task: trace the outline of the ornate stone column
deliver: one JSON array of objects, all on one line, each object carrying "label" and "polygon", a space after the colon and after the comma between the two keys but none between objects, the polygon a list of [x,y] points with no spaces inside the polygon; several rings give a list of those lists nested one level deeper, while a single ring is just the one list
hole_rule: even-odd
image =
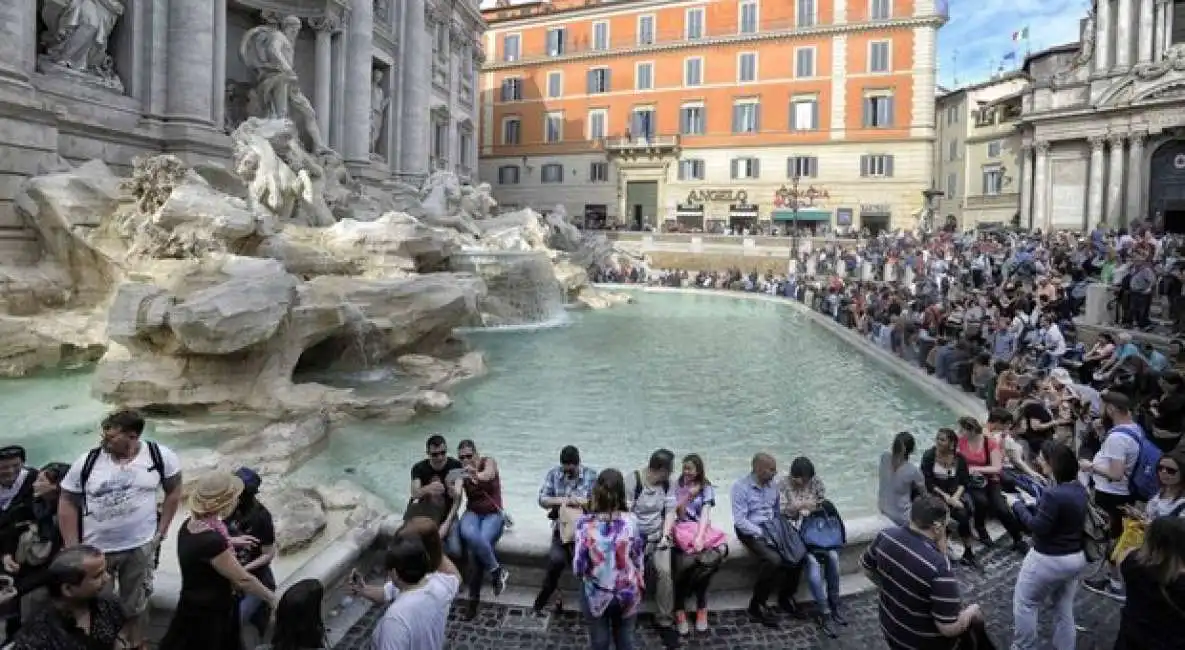
[{"label": "ornate stone column", "polygon": [[1166,11],[1166,6],[1163,0],[1153,0],[1154,13],[1153,24],[1153,36],[1152,57],[1153,61],[1160,61],[1163,55],[1165,38],[1164,31],[1165,23],[1164,18]]},{"label": "ornate stone column", "polygon": [[1049,174],[1049,166],[1048,155],[1051,144],[1047,141],[1037,141],[1036,146],[1036,162],[1034,180],[1034,213],[1032,227],[1048,231]]},{"label": "ornate stone column", "polygon": [[227,0],[212,0],[215,28],[213,50],[213,77],[212,90],[213,106],[212,121],[217,128],[225,124],[227,33]]},{"label": "ornate stone column", "polygon": [[1021,168],[1020,224],[1025,225],[1033,223],[1033,173],[1034,169],[1033,158],[1033,144],[1024,144],[1022,147]]},{"label": "ornate stone column", "polygon": [[338,19],[330,17],[322,17],[309,20],[309,26],[316,31],[315,48],[315,88],[313,101],[319,128],[326,143],[330,141],[330,129],[332,109],[332,36],[340,27]]},{"label": "ornate stone column", "polygon": [[1088,138],[1091,150],[1090,159],[1087,218],[1087,228],[1091,229],[1102,222],[1103,216],[1104,188],[1104,170],[1105,160],[1104,155],[1105,137],[1100,135]]},{"label": "ornate stone column", "polygon": [[404,31],[405,59],[400,64],[404,72],[401,91],[403,95],[402,128],[402,149],[400,153],[400,163],[401,173],[421,175],[427,174],[430,154],[430,132],[428,115],[431,95],[432,46],[426,22],[426,0],[405,0],[402,27]]},{"label": "ornate stone column", "polygon": [[1114,133],[1108,136],[1108,141],[1110,148],[1110,160],[1108,180],[1107,205],[1107,222],[1113,227],[1121,227],[1125,222],[1123,213],[1124,175],[1124,142],[1126,138],[1126,134]]},{"label": "ornate stone column", "polygon": [[373,2],[353,2],[349,17],[348,27],[350,34],[347,48],[346,95],[344,113],[346,120],[344,131],[343,157],[346,161],[369,164],[369,123],[371,78],[373,66]]},{"label": "ornate stone column", "polygon": [[214,85],[214,69],[213,60],[215,25],[214,13],[210,0],[173,0],[167,4],[168,34],[166,116],[170,122],[213,125],[214,103],[212,93]]},{"label": "ornate stone column", "polygon": [[1114,24],[1116,34],[1115,45],[1115,67],[1124,71],[1131,67],[1133,46],[1132,29],[1135,25],[1132,14],[1132,5],[1135,0],[1117,0],[1117,12]]},{"label": "ornate stone column", "polygon": [[1133,132],[1130,137],[1128,164],[1127,212],[1129,221],[1135,218],[1144,219],[1146,212],[1143,205],[1147,190],[1145,178],[1146,164],[1144,158],[1144,147],[1148,134],[1144,132]]},{"label": "ornate stone column", "polygon": [[28,85],[29,73],[33,65],[33,45],[31,38],[36,20],[36,0],[1,0],[0,5],[0,82],[9,82],[24,86]]},{"label": "ornate stone column", "polygon": [[1094,70],[1095,74],[1106,72],[1110,67],[1110,36],[1112,29],[1112,18],[1110,8],[1110,3],[1105,0],[1100,0],[1097,4],[1096,29],[1094,63]]},{"label": "ornate stone column", "polygon": [[1137,49],[1137,62],[1146,63],[1152,61],[1154,46],[1154,38],[1153,27],[1155,12],[1155,0],[1140,0],[1138,12],[1138,36],[1136,45]]}]

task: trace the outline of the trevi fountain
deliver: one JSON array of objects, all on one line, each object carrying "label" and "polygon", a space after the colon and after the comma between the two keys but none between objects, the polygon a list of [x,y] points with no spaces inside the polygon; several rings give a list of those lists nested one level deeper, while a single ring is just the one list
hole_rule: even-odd
[{"label": "trevi fountain", "polygon": [[[330,528],[371,536],[391,504],[340,476],[334,481],[299,481],[292,473],[324,449],[333,432],[348,422],[401,423],[450,408],[455,386],[487,372],[482,352],[454,334],[458,328],[523,326],[562,320],[568,307],[606,307],[629,299],[589,287],[586,267],[621,262],[606,241],[585,237],[559,214],[499,211],[487,187],[438,166],[427,151],[412,173],[391,172],[390,106],[408,102],[379,88],[391,71],[344,66],[345,84],[364,83],[366,104],[337,123],[319,111],[338,108],[322,86],[323,54],[352,56],[361,38],[356,30],[342,48],[316,46],[318,80],[310,101],[297,70],[301,29],[334,16],[304,17],[262,12],[262,22],[242,32],[237,55],[250,80],[236,87],[237,106],[205,105],[191,132],[212,137],[204,151],[217,154],[218,134],[204,126],[226,126],[226,156],[194,155],[199,147],[160,147],[171,153],[142,153],[126,164],[100,158],[71,161],[68,155],[39,156],[31,175],[14,185],[7,208],[36,245],[35,255],[0,255],[0,362],[1,390],[19,396],[40,381],[56,387],[38,394],[43,403],[9,404],[19,442],[23,425],[43,424],[80,399],[63,391],[89,376],[89,393],[105,407],[141,408],[155,424],[153,434],[181,447],[186,471],[250,465],[265,474],[265,498],[276,514],[282,553],[309,548]],[[144,2],[112,0],[47,0],[38,18],[50,38],[31,68],[11,69],[12,40],[0,35],[0,88],[39,87],[30,102],[50,102],[49,85],[69,81],[81,89],[125,100],[136,94],[140,78],[122,81],[110,54],[114,25],[146,31]],[[174,84],[190,85],[189,100],[209,95],[211,78],[174,69],[173,48],[210,47],[210,34],[198,24],[182,35],[170,27],[167,106],[172,114]],[[13,38],[26,46],[32,18],[23,14],[25,3],[5,2],[0,10],[0,31],[25,25]],[[335,379],[377,369],[399,378],[380,390],[362,391]],[[97,422],[78,422],[71,441],[48,443],[56,454],[91,446]],[[168,22],[188,17],[211,0],[175,0],[167,5]],[[351,11],[336,14],[350,25],[385,3],[355,0]],[[242,119],[214,122],[222,108]],[[320,8],[330,14],[345,6],[334,0]],[[220,22],[214,33],[225,39],[227,27]],[[402,134],[419,136],[426,123]],[[412,0],[400,12],[424,4]]]}]

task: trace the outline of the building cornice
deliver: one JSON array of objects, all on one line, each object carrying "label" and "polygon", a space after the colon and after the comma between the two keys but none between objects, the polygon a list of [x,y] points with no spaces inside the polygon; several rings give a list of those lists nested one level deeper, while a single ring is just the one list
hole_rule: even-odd
[{"label": "building cornice", "polygon": [[691,41],[683,40],[605,50],[587,50],[554,57],[539,55],[533,58],[523,58],[513,61],[489,61],[483,67],[483,71],[495,71],[532,66],[553,65],[557,63],[611,58],[626,55],[640,55],[686,49],[696,49],[714,46],[766,42],[792,37],[819,36],[831,36],[897,29],[911,29],[921,27],[941,27],[948,19],[938,15],[884,21],[852,23],[795,28],[753,33],[717,35]]}]

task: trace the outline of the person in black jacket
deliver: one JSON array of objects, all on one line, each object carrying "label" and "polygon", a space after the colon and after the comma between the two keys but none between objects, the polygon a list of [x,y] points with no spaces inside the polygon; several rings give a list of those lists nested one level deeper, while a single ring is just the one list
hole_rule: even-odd
[{"label": "person in black jacket", "polygon": [[1046,599],[1053,601],[1054,619],[1052,645],[1055,650],[1074,650],[1076,642],[1074,603],[1079,577],[1087,563],[1083,550],[1084,536],[1083,529],[1087,513],[1088,494],[1084,486],[1077,480],[1078,464],[1075,454],[1069,447],[1056,441],[1048,441],[1042,447],[1038,459],[1039,468],[1051,481],[1050,487],[1045,488],[1035,508],[1028,506],[1018,498],[1010,495],[1010,505],[1016,518],[1032,532],[1033,543],[1024,560],[1014,588],[1013,604],[1014,630],[1013,650],[1035,650],[1038,646],[1038,611]]},{"label": "person in black jacket", "polygon": [[[33,486],[38,474],[35,468],[26,467],[26,450],[18,445],[0,446],[0,556],[15,555],[21,534],[33,518]],[[11,638],[20,627],[20,616],[19,601],[13,600],[0,606],[0,618],[5,619],[6,637]],[[4,562],[3,573],[17,580],[19,568]]]},{"label": "person in black jacket", "polygon": [[49,598],[45,585],[48,579],[48,566],[64,545],[57,523],[57,510],[61,480],[69,470],[69,465],[64,463],[49,463],[39,471],[33,484],[32,519],[23,526],[13,553],[3,555],[2,562],[5,570],[16,576],[16,586],[20,599],[20,624],[28,623],[34,614],[46,606]]},{"label": "person in black jacket", "polygon": [[950,509],[950,515],[957,525],[957,533],[964,546],[962,562],[970,566],[977,567],[977,563],[972,550],[973,539],[971,527],[972,509],[971,502],[967,492],[970,474],[965,459],[957,453],[957,435],[951,428],[941,428],[937,433],[934,446],[923,454],[920,467],[927,491],[943,499]]}]

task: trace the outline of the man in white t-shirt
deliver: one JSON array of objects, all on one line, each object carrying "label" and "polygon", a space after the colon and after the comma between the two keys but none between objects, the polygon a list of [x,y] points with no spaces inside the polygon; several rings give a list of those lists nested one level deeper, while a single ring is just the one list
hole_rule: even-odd
[{"label": "man in white t-shirt", "polygon": [[372,650],[442,650],[445,646],[445,632],[449,612],[460,587],[460,573],[446,555],[442,554],[439,566],[432,567],[428,551],[419,535],[398,535],[386,553],[384,564],[390,580],[384,587],[384,598],[390,604],[375,628],[372,638]]},{"label": "man in white t-shirt", "polygon": [[[141,438],[145,421],[135,411],[120,411],[110,415],[101,422],[102,438],[101,446],[88,452],[75,461],[62,481],[58,512],[59,526],[66,548],[83,542],[104,552],[108,572],[112,578],[105,587],[109,592],[117,587],[119,601],[126,618],[121,635],[129,648],[140,648],[143,642],[142,619],[151,593],[157,554],[180,504],[182,479],[179,459],[172,450]],[[158,490],[163,488],[165,498],[158,511]]]},{"label": "man in white t-shirt", "polygon": [[[1107,432],[1098,451],[1092,460],[1080,460],[1080,469],[1090,477],[1094,485],[1094,503],[1108,515],[1110,528],[1109,537],[1113,543],[1122,534],[1124,510],[1135,500],[1130,492],[1129,481],[1139,457],[1140,444],[1135,436],[1144,436],[1143,430],[1132,420],[1130,399],[1125,395],[1111,390],[1102,394],[1102,419]],[[1122,584],[1115,567],[1111,567],[1111,578],[1103,576],[1084,581],[1085,588],[1116,599],[1123,599]]]}]

